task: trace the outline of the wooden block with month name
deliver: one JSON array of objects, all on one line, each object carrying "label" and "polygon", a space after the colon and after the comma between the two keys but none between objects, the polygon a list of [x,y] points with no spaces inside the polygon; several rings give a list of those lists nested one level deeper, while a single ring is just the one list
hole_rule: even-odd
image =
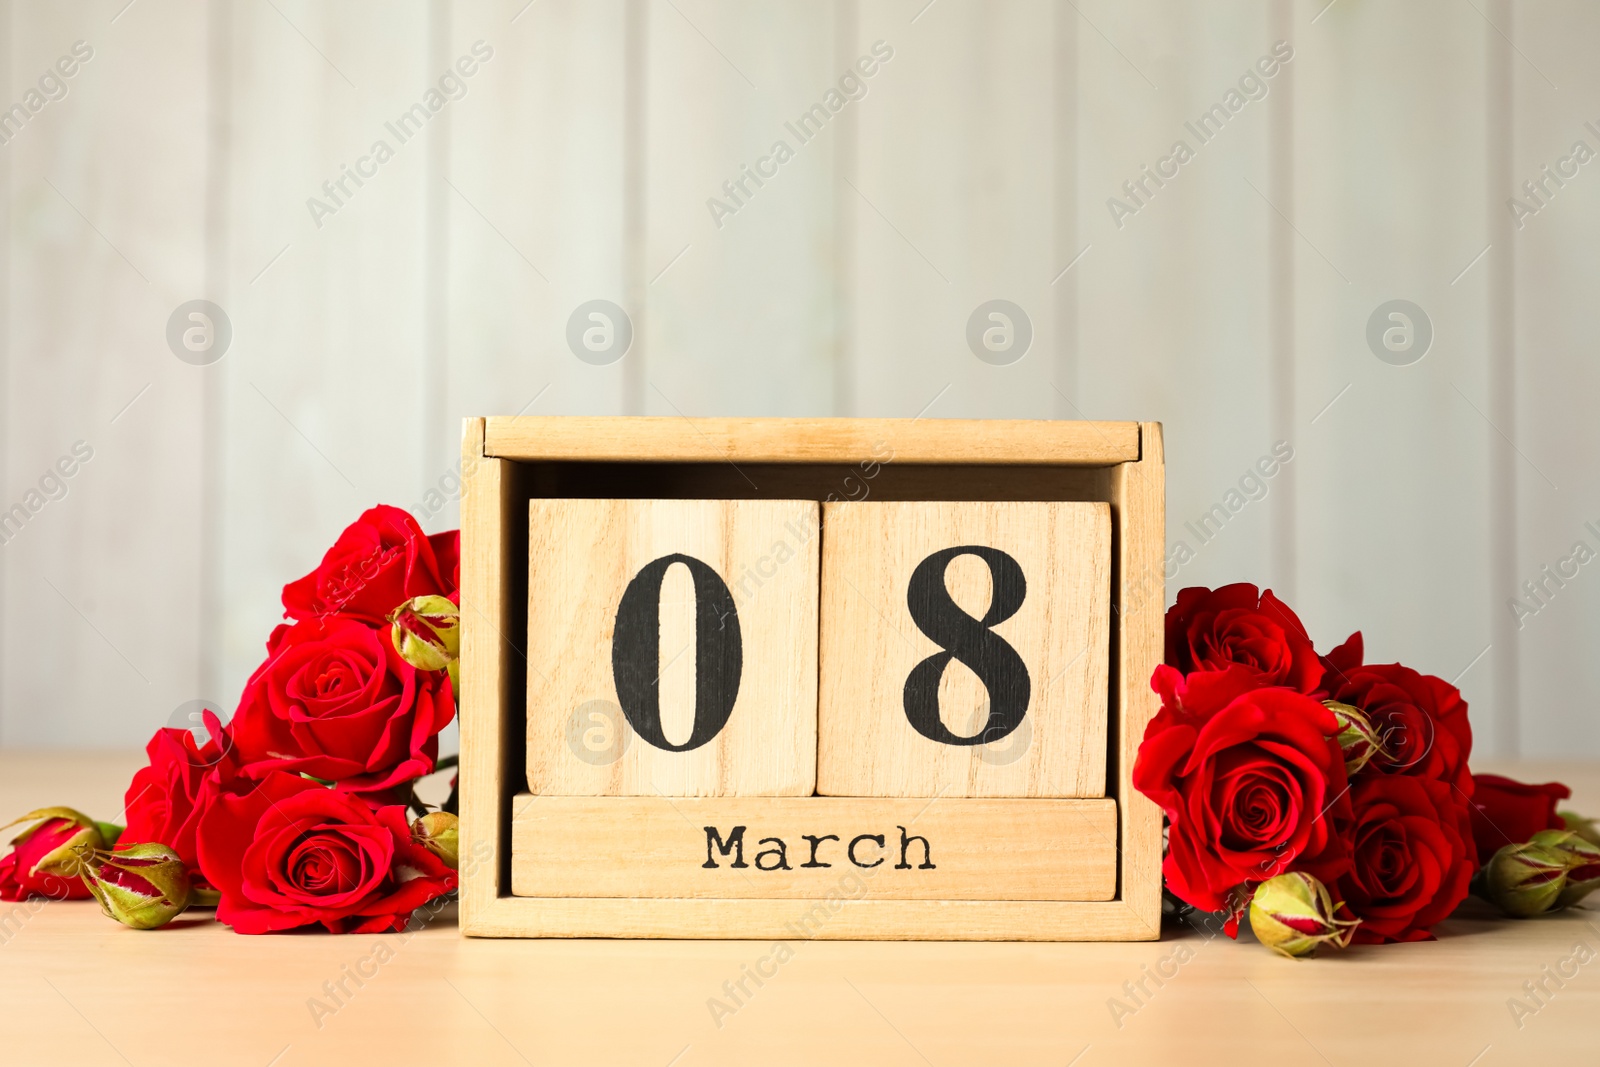
[{"label": "wooden block with month name", "polygon": [[1106,795],[1110,597],[1110,510],[1105,502],[916,502],[833,502],[824,506],[819,711],[818,793],[849,796],[1097,797]]},{"label": "wooden block with month name", "polygon": [[536,794],[673,796],[810,795],[815,784],[819,505],[813,501],[587,499],[534,499],[529,502],[527,768],[529,787]]},{"label": "wooden block with month name", "polygon": [[1115,801],[1107,799],[1045,800],[815,797],[805,798],[578,798],[522,795],[512,802],[512,891],[524,897],[642,897],[788,900],[793,917],[829,895],[892,900],[1110,900],[1116,890],[1117,822]]}]

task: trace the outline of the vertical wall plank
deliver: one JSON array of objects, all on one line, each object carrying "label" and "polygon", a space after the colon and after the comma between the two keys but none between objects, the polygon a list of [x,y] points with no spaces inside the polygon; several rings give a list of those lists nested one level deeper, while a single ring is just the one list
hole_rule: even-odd
[{"label": "vertical wall plank", "polygon": [[[0,243],[0,412],[6,416],[5,426],[0,426],[0,483],[8,489],[12,483],[9,462],[11,452],[9,427],[13,425],[9,401],[11,369],[11,276],[13,259],[17,257],[18,247],[12,228],[12,166],[10,153],[0,150]],[[12,83],[13,3],[9,0],[0,0],[0,85],[8,90]],[[7,676],[9,646],[8,639],[10,611],[7,595],[10,567],[0,557],[0,680]],[[4,689],[0,686],[0,743],[5,743]]]},{"label": "vertical wall plank", "polygon": [[[1486,611],[1491,542],[1486,516],[1505,502],[1492,499],[1485,474],[1498,434],[1492,423],[1487,345],[1490,274],[1475,258],[1486,245],[1485,123],[1478,102],[1486,99],[1485,28],[1479,16],[1444,3],[1417,3],[1398,8],[1340,4],[1297,26],[1295,273],[1298,451],[1299,602],[1308,626],[1325,642],[1361,628],[1371,662],[1400,662],[1459,682],[1472,706],[1479,736],[1493,738],[1496,715],[1491,630]],[[1379,306],[1399,298],[1417,303],[1432,323],[1432,348],[1407,366],[1387,363],[1368,345],[1367,324]],[[1401,361],[1421,355],[1414,349],[1392,356]]]},{"label": "vertical wall plank", "polygon": [[[200,600],[198,614],[201,635],[199,699],[229,705],[220,643],[208,637],[221,632],[228,610],[222,572],[223,510],[221,506],[224,482],[225,428],[223,417],[223,373],[211,367],[202,375],[201,416],[201,441],[197,457],[200,466],[199,567]],[[206,29],[207,105],[205,228],[205,297],[226,307],[231,303],[229,252],[229,209],[232,179],[233,110],[231,58],[235,0],[208,0]]]},{"label": "vertical wall plank", "polygon": [[[858,199],[846,183],[859,172],[860,138],[859,111],[852,107],[842,111],[835,124],[831,196],[833,233],[832,264],[832,414],[845,417],[857,415],[855,363],[860,356],[854,344],[855,295],[858,283],[857,264]],[[861,0],[834,0],[834,39],[833,68],[843,71],[856,63],[861,13]]]},{"label": "vertical wall plank", "polygon": [[1062,271],[1051,278],[1053,329],[1053,380],[1057,393],[1052,399],[1054,415],[1059,418],[1079,418],[1073,398],[1079,395],[1078,352],[1078,297],[1080,276],[1068,269],[1082,250],[1078,169],[1079,110],[1080,106],[1078,49],[1080,13],[1069,0],[1057,0],[1051,11],[1053,39],[1052,71],[1053,99],[1048,121],[1053,144],[1053,187],[1054,262],[1062,264]]},{"label": "vertical wall plank", "polygon": [[[785,126],[835,86],[834,7],[794,1],[759,7],[686,0],[649,5],[643,273],[646,304],[644,405],[650,414],[786,414],[827,411],[833,403],[833,169],[840,131],[835,120],[804,144]],[[780,140],[794,153],[788,162],[762,164]],[[742,168],[776,170],[757,185]],[[871,80],[867,99],[848,105],[858,109],[871,102],[878,78]]]},{"label": "vertical wall plank", "polygon": [[[1269,420],[1273,443],[1297,437],[1295,319],[1296,243],[1299,238],[1291,221],[1296,212],[1294,65],[1288,64],[1277,73],[1268,111],[1270,125],[1266,193],[1269,202],[1267,265],[1270,294],[1268,305]],[[1292,604],[1297,601],[1299,532],[1297,527],[1296,486],[1299,470],[1288,463],[1275,478],[1271,498],[1272,542],[1272,571],[1279,595]],[[1273,41],[1288,41],[1295,36],[1291,0],[1273,0],[1268,17]]]},{"label": "vertical wall plank", "polygon": [[[625,3],[540,0],[537,4],[455,6],[452,35],[457,53],[481,39],[496,50],[452,119],[448,320],[448,422],[456,428],[463,417],[493,414],[622,414],[625,366],[637,353],[605,366],[582,362],[568,349],[567,321],[580,304],[596,299],[626,302],[623,245]],[[417,495],[440,490],[439,479],[455,469],[443,455],[425,473]],[[454,499],[428,519],[431,528],[451,528],[457,520]],[[442,496],[454,497],[448,478]]]},{"label": "vertical wall plank", "polygon": [[[930,5],[863,3],[855,52],[867,55],[878,40],[894,55],[872,79],[870,96],[854,106],[860,144],[843,192],[855,216],[855,283],[851,311],[855,406],[861,414],[941,417],[998,415],[1048,417],[1056,407],[1051,382],[1057,325],[1050,281],[1057,275],[1053,140],[1055,12],[1047,2],[998,5],[963,3]],[[984,363],[967,346],[967,323],[981,303],[1003,299],[1023,309],[1033,336],[1026,354],[1007,364]]]},{"label": "vertical wall plank", "polygon": [[[1507,612],[1500,610],[1496,602],[1515,583],[1518,564],[1518,468],[1515,454],[1517,374],[1515,368],[1517,260],[1519,253],[1508,214],[1495,205],[1501,190],[1513,185],[1516,80],[1512,73],[1514,44],[1508,35],[1516,32],[1506,1],[1496,0],[1485,13],[1485,199],[1486,229],[1490,253],[1498,251],[1485,265],[1488,307],[1487,395],[1486,416],[1496,434],[1489,439],[1487,528],[1489,536],[1487,607],[1495,713],[1489,738],[1492,748],[1505,758],[1517,755],[1521,747],[1520,684],[1521,650]],[[1521,597],[1520,589],[1509,596]]]},{"label": "vertical wall plank", "polygon": [[[390,127],[441,78],[430,62],[430,14],[424,4],[333,7],[286,1],[275,5],[241,5],[234,9],[230,215],[230,283],[235,347],[217,367],[223,374],[222,598],[226,606],[221,633],[224,689],[233,695],[263,656],[263,641],[281,612],[277,601],[282,584],[311,569],[342,527],[375,502],[409,505],[427,463],[446,469],[442,459],[422,456],[426,443],[440,440],[424,426],[432,271],[429,261],[431,139],[445,136],[455,113],[476,103],[471,90],[497,72],[492,62],[470,82],[468,92],[404,141]],[[375,170],[360,186],[345,178],[343,191],[324,187],[341,179],[345,167]],[[362,164],[380,140],[394,153],[385,163]],[[313,217],[312,197],[334,211]]]},{"label": "vertical wall plank", "polygon": [[[5,105],[20,99],[81,39],[93,53],[65,83],[66,95],[41,107],[5,145],[12,259],[7,316],[6,468],[1,508],[20,504],[33,513],[3,546],[5,671],[0,683],[0,737],[8,744],[126,745],[140,742],[180,704],[198,695],[201,401],[205,369],[181,363],[166,346],[166,318],[179,303],[202,294],[205,278],[206,20],[182,5],[154,2],[120,14],[114,6],[16,5],[9,10],[11,76],[4,88]],[[80,441],[93,456],[57,485],[49,471]]]},{"label": "vertical wall plank", "polygon": [[[1600,752],[1600,727],[1594,712],[1600,669],[1593,651],[1600,642],[1600,564],[1582,562],[1578,546],[1600,554],[1600,474],[1593,463],[1600,441],[1594,413],[1600,375],[1594,356],[1593,293],[1600,257],[1600,165],[1570,163],[1576,141],[1600,154],[1600,79],[1589,56],[1600,29],[1600,12],[1583,3],[1495,5],[1487,9],[1516,48],[1504,44],[1511,143],[1507,161],[1487,192],[1509,254],[1502,262],[1514,300],[1500,341],[1500,388],[1514,409],[1507,417],[1509,442],[1499,441],[1514,484],[1504,503],[1513,552],[1491,591],[1490,608],[1515,649],[1516,744],[1525,756]],[[1506,202],[1513,197],[1537,212],[1515,220]],[[1544,182],[1536,200],[1522,187],[1525,181]],[[1546,177],[1544,169],[1568,172],[1561,185]]]},{"label": "vertical wall plank", "polygon": [[[1283,472],[1261,479],[1254,465],[1272,454],[1270,248],[1276,212],[1263,196],[1270,187],[1271,112],[1278,89],[1275,79],[1265,82],[1265,97],[1246,103],[1203,141],[1189,127],[1220,102],[1275,41],[1263,7],[1253,4],[1132,8],[1111,4],[1082,4],[1078,27],[1080,244],[1089,248],[1072,271],[1079,288],[1078,390],[1073,415],[1163,421],[1167,446],[1167,590],[1245,580],[1277,586],[1286,576],[1272,569],[1271,503]],[[1143,171],[1174,170],[1159,186]]]}]

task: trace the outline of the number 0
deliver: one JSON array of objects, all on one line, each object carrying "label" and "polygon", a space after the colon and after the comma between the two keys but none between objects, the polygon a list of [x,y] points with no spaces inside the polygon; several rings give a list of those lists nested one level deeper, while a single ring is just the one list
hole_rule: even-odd
[{"label": "number 0", "polygon": [[[731,592],[721,578],[706,562],[677,553],[656,559],[640,570],[625,589],[616,614],[612,650],[613,677],[622,711],[635,732],[650,745],[666,751],[686,753],[712,741],[729,719],[738,691],[742,668],[742,642],[740,626]],[[696,682],[693,727],[689,738],[681,745],[670,743],[662,728],[659,690],[660,666],[660,592],[667,571],[676,562],[688,567],[695,591]]]}]

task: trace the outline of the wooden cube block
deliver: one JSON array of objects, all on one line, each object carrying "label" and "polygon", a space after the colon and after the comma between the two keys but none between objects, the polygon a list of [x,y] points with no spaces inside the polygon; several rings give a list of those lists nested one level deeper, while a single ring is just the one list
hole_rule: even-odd
[{"label": "wooden cube block", "polygon": [[529,506],[527,773],[530,790],[540,794],[673,796],[810,795],[815,784],[819,547],[819,505],[813,501],[580,499],[533,499]]},{"label": "wooden cube block", "polygon": [[1109,665],[1110,509],[1105,502],[918,502],[836,502],[824,505],[818,775],[818,793],[849,796],[1096,797],[1105,795]]}]

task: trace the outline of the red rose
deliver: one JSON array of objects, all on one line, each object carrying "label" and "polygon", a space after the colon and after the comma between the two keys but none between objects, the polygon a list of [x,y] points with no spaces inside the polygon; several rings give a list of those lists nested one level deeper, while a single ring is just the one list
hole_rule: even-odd
[{"label": "red rose", "polygon": [[382,505],[370,509],[343,531],[316,570],[284,587],[282,598],[287,616],[303,621],[332,614],[346,615],[377,625],[385,622],[390,612],[412,597],[427,595],[448,596],[457,590],[459,575],[459,535],[457,531],[427,537],[410,514],[398,508]]},{"label": "red rose", "polygon": [[1133,770],[1133,785],[1163,808],[1170,822],[1169,849],[1163,868],[1169,890],[1196,907],[1212,911],[1230,906],[1229,892],[1244,883],[1258,883],[1292,868],[1328,881],[1343,870],[1348,863],[1339,828],[1349,817],[1346,775],[1334,714],[1317,700],[1290,689],[1258,686],[1259,671],[1245,667],[1191,674],[1186,680],[1173,667],[1159,666],[1151,684],[1163,697],[1163,707],[1146,729]]},{"label": "red rose", "polygon": [[1165,620],[1165,663],[1186,674],[1199,670],[1223,670],[1236,665],[1250,669],[1261,685],[1286,686],[1307,694],[1317,690],[1324,670],[1299,618],[1269,591],[1259,594],[1256,585],[1239,583],[1212,590],[1194,586],[1180,591]]},{"label": "red rose", "polygon": [[219,776],[215,771],[224,761],[232,744],[209,709],[204,713],[213,738],[200,747],[188,729],[166,728],[158,730],[146,747],[150,763],[135,774],[125,796],[126,827],[119,841],[120,846],[142,843],[160,843],[173,850],[192,871],[198,866],[194,832],[200,817],[218,791]]},{"label": "red rose", "polygon": [[197,837],[201,865],[221,894],[216,917],[240,933],[269,933],[322,923],[330,932],[376,933],[401,930],[415,908],[455,888],[457,875],[412,837],[402,805],[373,808],[361,799],[289,773],[273,772],[246,793],[225,792],[211,805],[200,821]]},{"label": "red rose", "polygon": [[1335,685],[1344,671],[1358,667],[1362,664],[1364,656],[1364,644],[1362,632],[1358,631],[1351,634],[1343,643],[1319,658],[1324,668],[1324,681],[1329,688]]},{"label": "red rose", "polygon": [[43,858],[78,834],[81,828],[80,824],[68,818],[51,818],[45,820],[15,843],[14,849],[0,860],[0,901],[20,901],[32,896],[43,896],[58,900],[73,899],[88,899],[91,895],[81,879],[50,873],[37,873],[33,869]]},{"label": "red rose", "polygon": [[1352,868],[1339,881],[1335,894],[1362,923],[1354,932],[1358,943],[1428,940],[1428,928],[1446,917],[1464,899],[1477,866],[1468,813],[1447,783],[1400,774],[1365,774],[1358,777],[1351,791],[1356,821],[1350,833]]},{"label": "red rose", "polygon": [[460,555],[459,551],[460,541],[459,530],[454,530],[429,536],[428,541],[434,552],[439,575],[449,591],[448,595],[453,600],[459,601]]},{"label": "red rose", "polygon": [[1471,825],[1480,862],[1485,863],[1504,845],[1525,843],[1541,829],[1564,829],[1564,821],[1556,812],[1558,802],[1571,796],[1570,788],[1558,782],[1530,784],[1491,774],[1475,774],[1471,805]]},{"label": "red rose", "polygon": [[331,617],[277,627],[268,643],[269,658],[249,680],[230,728],[244,775],[257,779],[277,769],[307,774],[352,791],[380,791],[431,772],[437,752],[437,733],[451,720],[455,706],[447,672],[418,670],[400,657],[387,633],[346,618]]},{"label": "red rose", "polygon": [[1365,712],[1385,750],[1369,766],[1387,772],[1419,776],[1450,783],[1460,790],[1458,802],[1464,805],[1472,794],[1472,776],[1468,768],[1472,739],[1467,705],[1457,688],[1435,676],[1425,675],[1399,664],[1359,665],[1359,635],[1355,637],[1356,660],[1324,676],[1333,699],[1360,708]]}]

